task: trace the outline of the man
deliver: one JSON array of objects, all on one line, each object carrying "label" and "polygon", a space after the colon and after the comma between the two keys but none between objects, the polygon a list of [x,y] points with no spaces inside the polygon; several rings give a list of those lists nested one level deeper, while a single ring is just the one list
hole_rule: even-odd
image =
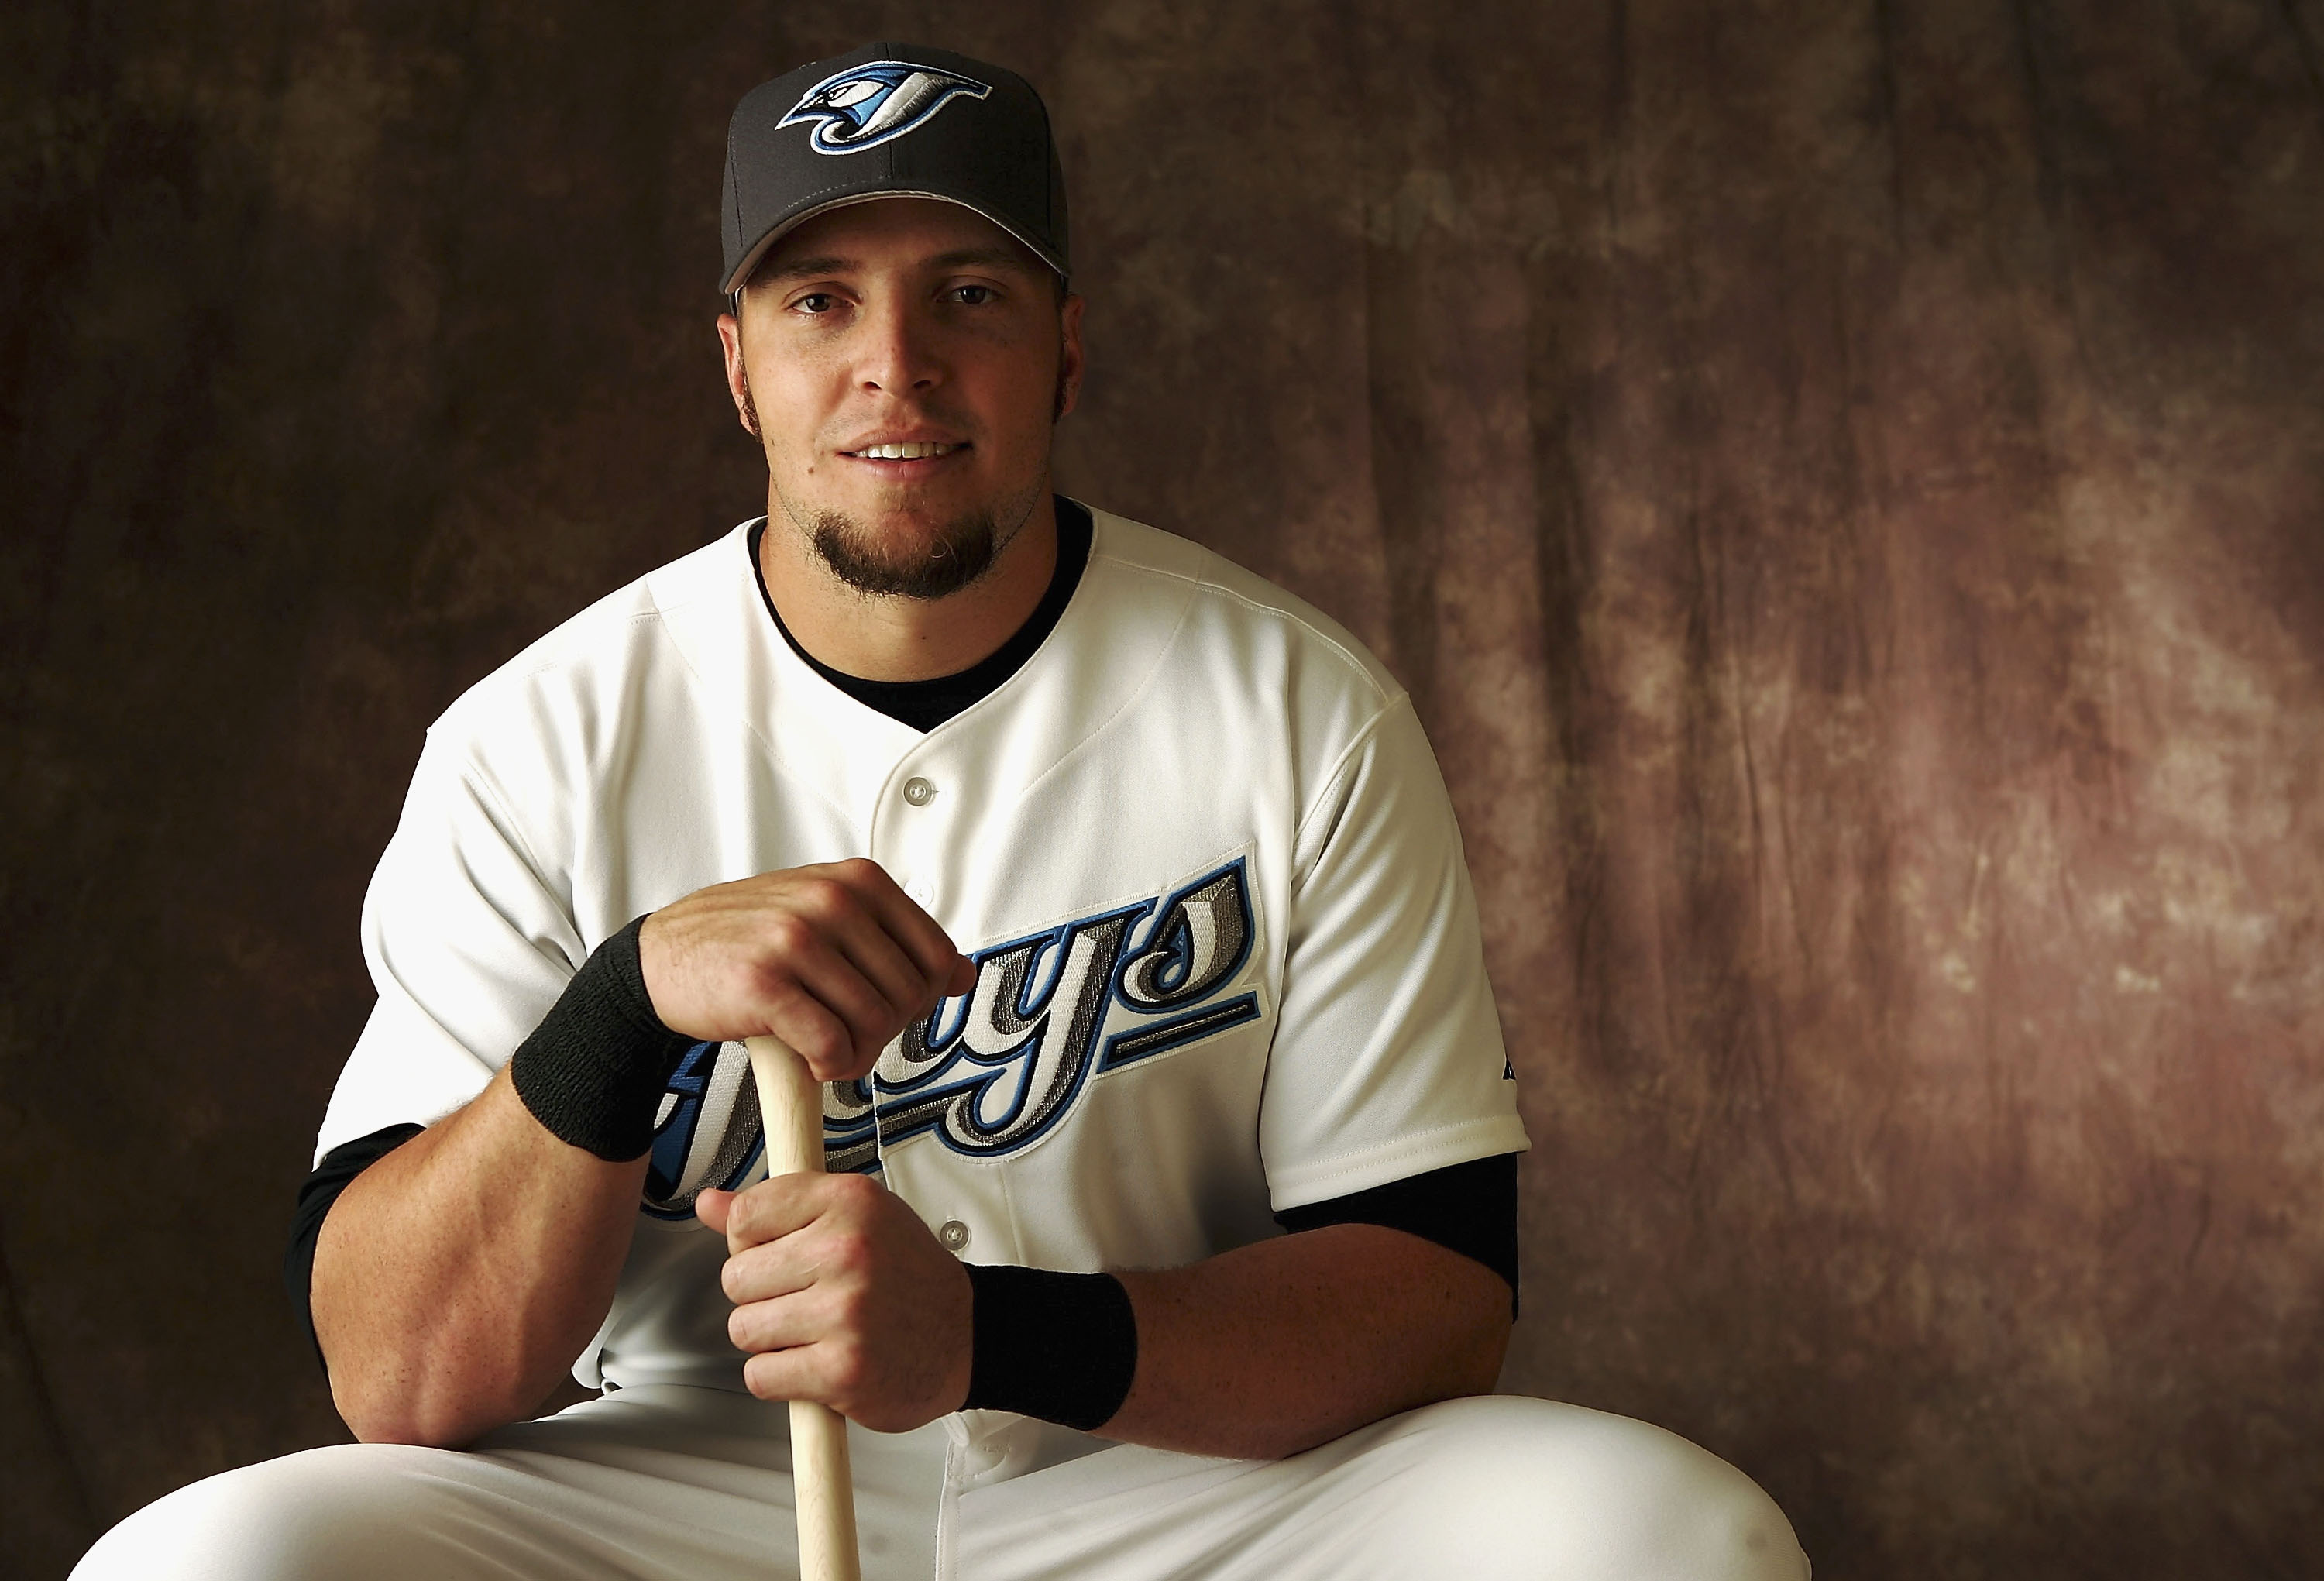
[{"label": "man", "polygon": [[[1407,698],[1328,619],[1188,543],[1052,496],[1048,445],[1084,369],[1061,180],[1040,100],[1010,73],[941,51],[881,44],[805,68],[745,97],[729,135],[723,347],[739,418],[767,455],[769,515],[587,610],[473,690],[433,730],[364,919],[380,1001],[334,1097],[292,1264],[339,1407],[360,1439],[198,1483],[124,1523],[84,1561],[84,1576],[763,1576],[792,1563],[782,1399],[823,1401],[849,1418],[869,1576],[1784,1576],[1806,1572],[1782,1514],[1731,1467],[1652,1427],[1544,1402],[1489,1398],[1515,1309],[1514,1154],[1523,1148],[1455,827]],[[826,1176],[764,1180],[742,1038],[777,1034],[825,1081]],[[605,1393],[550,1419],[525,1421],[568,1367]]]}]

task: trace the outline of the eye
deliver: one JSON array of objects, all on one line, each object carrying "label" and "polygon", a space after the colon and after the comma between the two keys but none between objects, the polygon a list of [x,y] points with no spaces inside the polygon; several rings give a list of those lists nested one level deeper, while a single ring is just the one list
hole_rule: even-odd
[{"label": "eye", "polygon": [[836,299],[832,293],[817,291],[807,293],[796,299],[792,304],[794,309],[818,316],[829,312],[836,304]]},{"label": "eye", "polygon": [[997,294],[992,287],[978,284],[964,284],[953,288],[950,294],[963,305],[974,306],[982,305],[993,299]]}]

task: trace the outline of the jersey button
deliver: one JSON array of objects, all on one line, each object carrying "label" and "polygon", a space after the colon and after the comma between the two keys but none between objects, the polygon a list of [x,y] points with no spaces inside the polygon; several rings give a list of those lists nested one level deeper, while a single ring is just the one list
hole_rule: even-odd
[{"label": "jersey button", "polygon": [[957,1254],[965,1249],[971,1238],[970,1227],[959,1219],[946,1220],[937,1232],[940,1244],[948,1251]]},{"label": "jersey button", "polygon": [[936,786],[926,777],[915,777],[907,781],[903,788],[904,798],[913,807],[926,806],[936,795]]}]

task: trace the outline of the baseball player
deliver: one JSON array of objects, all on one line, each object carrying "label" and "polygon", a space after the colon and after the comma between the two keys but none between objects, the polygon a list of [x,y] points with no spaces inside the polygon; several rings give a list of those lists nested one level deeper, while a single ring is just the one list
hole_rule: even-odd
[{"label": "baseball player", "polygon": [[[292,1246],[292,1285],[357,1443],[309,1451],[194,1484],[123,1522],[83,1561],[82,1576],[763,1576],[794,1562],[783,1399],[822,1401],[848,1418],[866,1575],[883,1577],[1803,1577],[1807,1568],[1781,1512],[1740,1473],[1659,1429],[1567,1405],[1490,1395],[1516,1307],[1515,1156],[1524,1147],[1452,814],[1408,698],[1329,618],[1188,541],[1054,495],[1049,442],[1084,371],[1062,180],[1044,106],[1012,73],[940,51],[881,43],[803,68],[745,97],[729,132],[721,339],[738,418],[767,455],[768,513],[584,611],[474,688],[436,723],[364,906],[363,938],[380,997],[331,1099]],[[766,1179],[744,1037],[779,1034],[825,1080],[826,1175]],[[567,1369],[602,1397],[527,1420]]]}]

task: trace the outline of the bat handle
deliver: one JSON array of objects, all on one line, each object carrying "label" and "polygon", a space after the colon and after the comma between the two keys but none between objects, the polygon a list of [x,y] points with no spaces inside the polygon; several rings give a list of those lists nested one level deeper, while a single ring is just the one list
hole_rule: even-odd
[{"label": "bat handle", "polygon": [[[824,1404],[795,1400],[788,1406],[801,1581],[861,1581],[853,1492],[844,1420]],[[824,1172],[822,1089],[800,1057],[776,1036],[755,1036],[745,1043],[761,1108],[769,1175]]]}]

